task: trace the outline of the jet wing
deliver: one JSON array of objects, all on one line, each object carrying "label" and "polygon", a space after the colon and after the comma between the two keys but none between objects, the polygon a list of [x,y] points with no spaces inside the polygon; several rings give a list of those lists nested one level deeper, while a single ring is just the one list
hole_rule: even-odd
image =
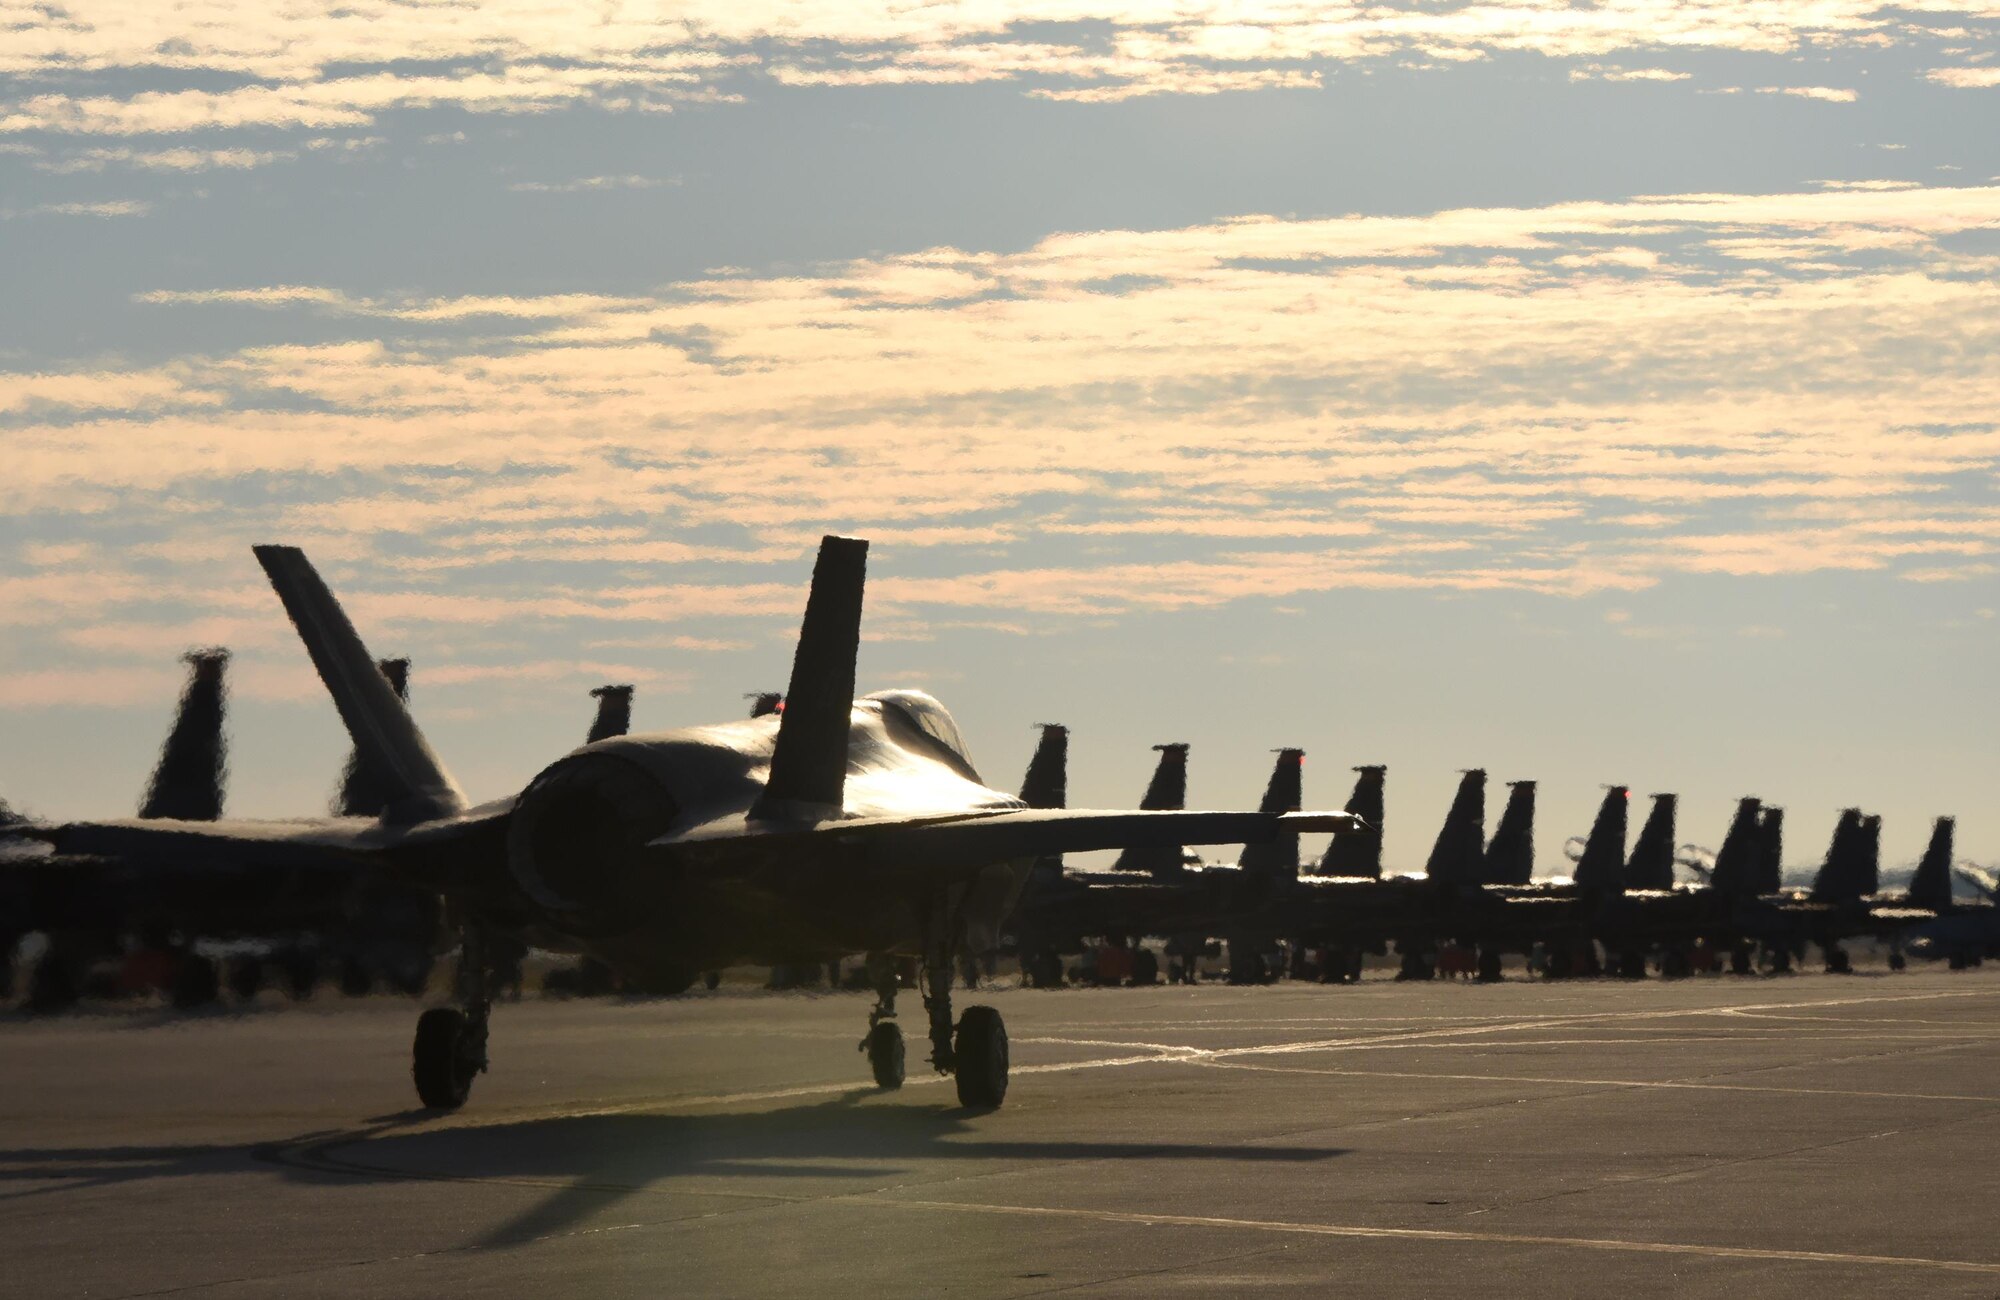
[{"label": "jet wing", "polygon": [[290,821],[129,819],[6,828],[7,837],[48,843],[59,856],[93,858],[131,865],[224,870],[264,867],[350,869],[363,865],[382,864],[409,850],[430,851],[452,847],[504,829],[509,807],[491,805],[462,814],[405,827],[388,825],[373,818],[342,818]]},{"label": "jet wing", "polygon": [[1184,811],[1117,811],[1006,808],[922,817],[829,820],[807,828],[773,827],[740,818],[726,819],[652,841],[648,847],[663,858],[693,864],[721,865],[746,858],[815,857],[840,865],[889,871],[974,869],[1005,860],[1065,853],[1144,846],[1261,843],[1294,833],[1317,831],[1347,832],[1362,829],[1362,819],[1345,812],[1264,813]]}]

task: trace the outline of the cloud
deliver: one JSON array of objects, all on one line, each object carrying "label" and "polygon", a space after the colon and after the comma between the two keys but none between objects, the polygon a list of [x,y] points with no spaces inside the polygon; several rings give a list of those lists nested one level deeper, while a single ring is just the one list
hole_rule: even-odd
[{"label": "cloud", "polygon": [[[140,295],[168,330],[186,313],[257,309],[260,345],[130,366],[109,358],[7,378],[9,459],[0,504],[28,530],[59,518],[74,542],[0,561],[0,621],[94,654],[120,657],[269,613],[243,550],[275,536],[306,544],[366,624],[408,637],[457,627],[509,645],[535,627],[612,647],[657,626],[700,643],[742,644],[746,621],[796,617],[795,569],[824,530],[872,534],[887,558],[870,595],[906,637],[964,618],[1034,630],[1042,619],[1271,602],[1342,589],[1623,593],[1683,574],[1978,574],[2000,549],[1999,325],[1988,288],[2000,266],[1959,237],[2000,228],[2000,188],[1853,185],[1786,194],[1698,194],[1393,216],[1238,219],[1162,231],[1071,231],[1009,253],[943,248],[757,274],[741,269],[629,294],[360,296],[318,285],[223,286]],[[452,662],[494,663],[491,645]]]},{"label": "cloud", "polygon": [[[0,108],[0,130],[105,135],[161,134],[268,127],[314,130],[367,126],[391,110],[444,104],[485,113],[530,113],[586,103],[611,111],[648,111],[736,96],[729,81],[748,72],[782,84],[844,86],[1013,82],[1034,97],[1086,102],[1318,86],[1330,67],[1393,61],[1420,67],[1448,66],[1515,51],[1593,62],[1587,75],[1614,81],[1681,79],[1685,72],[1604,62],[1719,49],[1772,56],[1943,40],[1906,17],[1960,12],[1955,0],[1920,0],[1893,13],[1868,0],[1827,0],[1811,6],[1759,3],[1728,8],[1669,0],[1613,0],[1587,6],[1554,6],[1523,0],[1454,4],[1326,5],[1286,0],[1249,7],[1213,0],[1141,8],[1082,0],[1022,9],[958,0],[911,6],[700,1],[661,11],[621,8],[585,24],[558,10],[523,3],[428,7],[381,0],[262,7],[219,0],[172,8],[126,0],[74,0],[59,11],[6,0],[9,36],[0,71],[23,88],[46,84],[85,88],[83,93],[24,94]],[[1929,75],[1947,84],[1981,85],[1979,69],[1939,69]],[[1806,87],[1781,92],[1853,100],[1854,91]],[[1067,25],[1080,36],[1024,35],[1018,24],[1036,22],[1039,34]],[[181,78],[200,88],[124,90]]]},{"label": "cloud", "polygon": [[1834,103],[1855,103],[1858,99],[1858,92],[1852,89],[1811,86],[1767,86],[1758,88],[1759,94],[1779,94]]}]

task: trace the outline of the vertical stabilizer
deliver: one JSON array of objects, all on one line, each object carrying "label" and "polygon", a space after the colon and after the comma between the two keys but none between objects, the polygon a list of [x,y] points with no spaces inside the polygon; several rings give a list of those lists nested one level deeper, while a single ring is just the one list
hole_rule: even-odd
[{"label": "vertical stabilizer", "polygon": [[1425,875],[1436,882],[1455,884],[1477,884],[1482,876],[1485,835],[1484,798],[1486,774],[1483,769],[1465,770],[1446,820],[1439,833],[1425,867]]},{"label": "vertical stabilizer", "polygon": [[1625,867],[1624,882],[1627,889],[1669,890],[1674,882],[1674,842],[1676,831],[1677,795],[1670,793],[1652,794],[1653,805]]},{"label": "vertical stabilizer", "polygon": [[[1146,811],[1172,811],[1184,809],[1186,800],[1188,743],[1168,743],[1153,746],[1161,756],[1138,807]],[[1182,869],[1182,848],[1171,844],[1124,848],[1112,865],[1114,870],[1150,873],[1157,877],[1172,875]]]},{"label": "vertical stabilizer", "polygon": [[218,647],[193,650],[182,657],[191,668],[172,726],[138,812],[141,818],[205,821],[221,817],[226,775],[226,741],[224,730],[226,706],[225,671],[230,652]]},{"label": "vertical stabilizer", "polygon": [[1857,884],[1862,896],[1872,896],[1880,893],[1880,850],[1881,818],[1878,814],[1864,815],[1857,855]]},{"label": "vertical stabilizer", "polygon": [[626,735],[630,730],[632,701],[636,687],[628,684],[598,686],[589,693],[598,700],[597,711],[586,737],[586,744]]},{"label": "vertical stabilizer", "polygon": [[1361,818],[1367,829],[1333,837],[1318,867],[1319,874],[1346,877],[1381,878],[1386,765],[1362,765],[1353,769],[1360,775],[1344,810]]},{"label": "vertical stabilizer", "polygon": [[295,547],[264,545],[252,548],[288,612],[358,751],[383,773],[392,797],[385,815],[399,821],[415,821],[457,813],[465,807],[464,797],[367,651],[345,613],[302,552]]},{"label": "vertical stabilizer", "polygon": [[1741,897],[1755,895],[1756,860],[1761,834],[1760,819],[1761,801],[1755,797],[1743,797],[1739,802],[1736,813],[1715,858],[1710,878],[1710,887],[1726,895]]},{"label": "vertical stabilizer", "polygon": [[836,813],[843,803],[868,549],[866,540],[828,535],[821,540],[766,787],[753,814]]},{"label": "vertical stabilizer", "polygon": [[[379,768],[366,760],[359,749],[352,750],[343,772],[340,789],[335,799],[334,810],[337,815],[379,817],[390,802],[389,782]],[[379,660],[376,666],[398,698],[407,708],[409,697],[409,677],[410,661],[406,656]]]},{"label": "vertical stabilizer", "polygon": [[1626,849],[1629,797],[1629,787],[1613,785],[1608,787],[1573,874],[1577,885],[1586,890],[1602,894],[1616,894],[1624,892],[1623,867]]},{"label": "vertical stabilizer", "polygon": [[[1238,865],[1245,873],[1294,881],[1300,872],[1299,835],[1294,832],[1280,835],[1270,841],[1245,845],[1238,857]],[[1303,749],[1284,748],[1276,751],[1278,756],[1259,810],[1264,813],[1280,813],[1298,811],[1302,808],[1302,781]]]},{"label": "vertical stabilizer", "polygon": [[1784,808],[1766,805],[1761,809],[1756,871],[1754,877],[1754,892],[1760,895],[1779,893],[1783,887],[1782,865]]},{"label": "vertical stabilizer", "polygon": [[1537,784],[1534,780],[1517,780],[1508,783],[1510,789],[1509,798],[1493,836],[1485,851],[1483,879],[1485,883],[1501,885],[1525,885],[1532,879],[1534,862],[1533,830]]},{"label": "vertical stabilizer", "polygon": [[1059,809],[1066,807],[1066,770],[1068,731],[1062,724],[1038,724],[1042,734],[1026,773],[1020,795],[1023,802],[1030,808]]},{"label": "vertical stabilizer", "polygon": [[1952,910],[1951,864],[1954,848],[1955,819],[1948,817],[1937,817],[1928,847],[1912,878],[1907,897],[1909,906],[1943,913]]},{"label": "vertical stabilizer", "polygon": [[1841,813],[1821,867],[1814,880],[1810,894],[1811,901],[1824,903],[1853,901],[1867,891],[1861,888],[1861,866],[1863,818],[1859,808],[1847,808]]}]

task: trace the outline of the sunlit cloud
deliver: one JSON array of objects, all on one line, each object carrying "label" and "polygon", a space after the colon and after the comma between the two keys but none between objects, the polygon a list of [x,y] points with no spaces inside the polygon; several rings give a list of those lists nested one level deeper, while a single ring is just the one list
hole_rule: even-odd
[{"label": "sunlit cloud", "polygon": [[[331,567],[357,617],[397,638],[555,626],[608,648],[662,626],[700,642],[737,643],[717,622],[795,616],[794,568],[824,528],[866,530],[898,561],[870,589],[891,640],[959,620],[1033,632],[1041,620],[1279,601],[1342,589],[1537,592],[1560,597],[1642,590],[1676,574],[1891,573],[1922,582],[1982,573],[2000,551],[2000,507],[1988,484],[2000,459],[2000,325],[1989,290],[2000,261],[1963,251],[1958,235],[2000,229],[2000,189],[1855,183],[1777,195],[1701,194],[1392,217],[1252,218],[1168,230],[1068,232],[1013,253],[941,248],[761,275],[741,270],[631,294],[367,296],[306,284],[141,292],[141,308],[163,314],[258,310],[268,344],[133,368],[111,363],[9,376],[10,462],[0,504],[20,519],[62,515],[89,540],[21,552],[0,587],[0,619],[19,629],[93,628],[72,649],[121,662],[162,641],[246,638],[238,621],[269,604],[242,557],[250,541],[293,539]],[[258,487],[189,530],[188,511],[240,483]],[[468,684],[502,655],[453,661]],[[97,541],[89,520],[116,521],[118,545]],[[603,672],[644,666],[616,653]]]},{"label": "sunlit cloud", "polygon": [[[1052,0],[997,9],[968,0],[903,7],[701,0],[665,12],[618,6],[586,23],[563,11],[512,0],[474,6],[414,6],[383,0],[273,7],[219,0],[165,7],[126,0],[80,0],[59,10],[8,0],[0,8],[9,39],[0,53],[0,75],[16,82],[0,114],[0,131],[124,135],[272,128],[308,130],[366,127],[397,108],[449,105],[480,113],[535,113],[570,104],[639,112],[735,96],[730,78],[748,74],[786,85],[946,85],[1009,81],[1034,97],[1087,102],[1321,85],[1330,67],[1393,60],[1408,66],[1447,67],[1510,52],[1592,62],[1577,75],[1615,81],[1685,79],[1686,70],[1655,66],[1660,56],[1716,50],[1773,55],[1968,39],[1959,26],[1914,20],[1992,15],[1980,0],[1923,0],[1892,12],[1868,0],[1827,0],[1809,7],[1772,0],[1725,6],[1679,0],[1613,0],[1589,6],[1554,6],[1523,0],[1426,5],[1322,4],[1283,0],[1246,7],[1215,0],[1110,5],[1093,0]],[[1989,69],[1941,68],[1928,75],[1946,85],[1991,85]],[[1772,87],[1775,92],[1852,102],[1853,89]],[[113,89],[119,74],[144,73],[142,90]],[[160,89],[176,77],[201,84]],[[1055,36],[1066,25],[1087,35]]]}]

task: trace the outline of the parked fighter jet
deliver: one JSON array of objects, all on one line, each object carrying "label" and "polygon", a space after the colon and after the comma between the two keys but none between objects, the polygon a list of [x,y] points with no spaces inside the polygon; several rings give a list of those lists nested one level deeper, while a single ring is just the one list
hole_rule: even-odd
[{"label": "parked fighter jet", "polygon": [[879,997],[864,1044],[878,1083],[894,1088],[904,1076],[892,954],[920,956],[934,1069],[955,1076],[962,1104],[998,1106],[1008,1088],[1008,1038],[997,1010],[974,1006],[955,1022],[949,1005],[955,952],[990,947],[1034,859],[1043,854],[1171,843],[1272,842],[1305,830],[1348,830],[1349,815],[1038,810],[981,783],[952,717],[927,693],[902,689],[853,698],[867,542],[830,536],[821,545],[783,711],[764,718],[598,741],[554,762],[514,797],[470,806],[366,650],[343,611],[300,550],[273,545],[255,548],[357,747],[389,780],[391,797],[379,817],[273,822],[104,821],[29,828],[59,852],[93,854],[126,865],[217,869],[272,861],[344,873],[364,863],[438,890],[463,917],[460,1006],[427,1010],[418,1022],[412,1065],[419,1096],[430,1107],[458,1107],[487,1062],[490,997],[489,938],[497,927],[526,928],[548,943],[572,944],[651,984],[687,986],[701,971],[739,962],[802,962],[867,952]]}]

